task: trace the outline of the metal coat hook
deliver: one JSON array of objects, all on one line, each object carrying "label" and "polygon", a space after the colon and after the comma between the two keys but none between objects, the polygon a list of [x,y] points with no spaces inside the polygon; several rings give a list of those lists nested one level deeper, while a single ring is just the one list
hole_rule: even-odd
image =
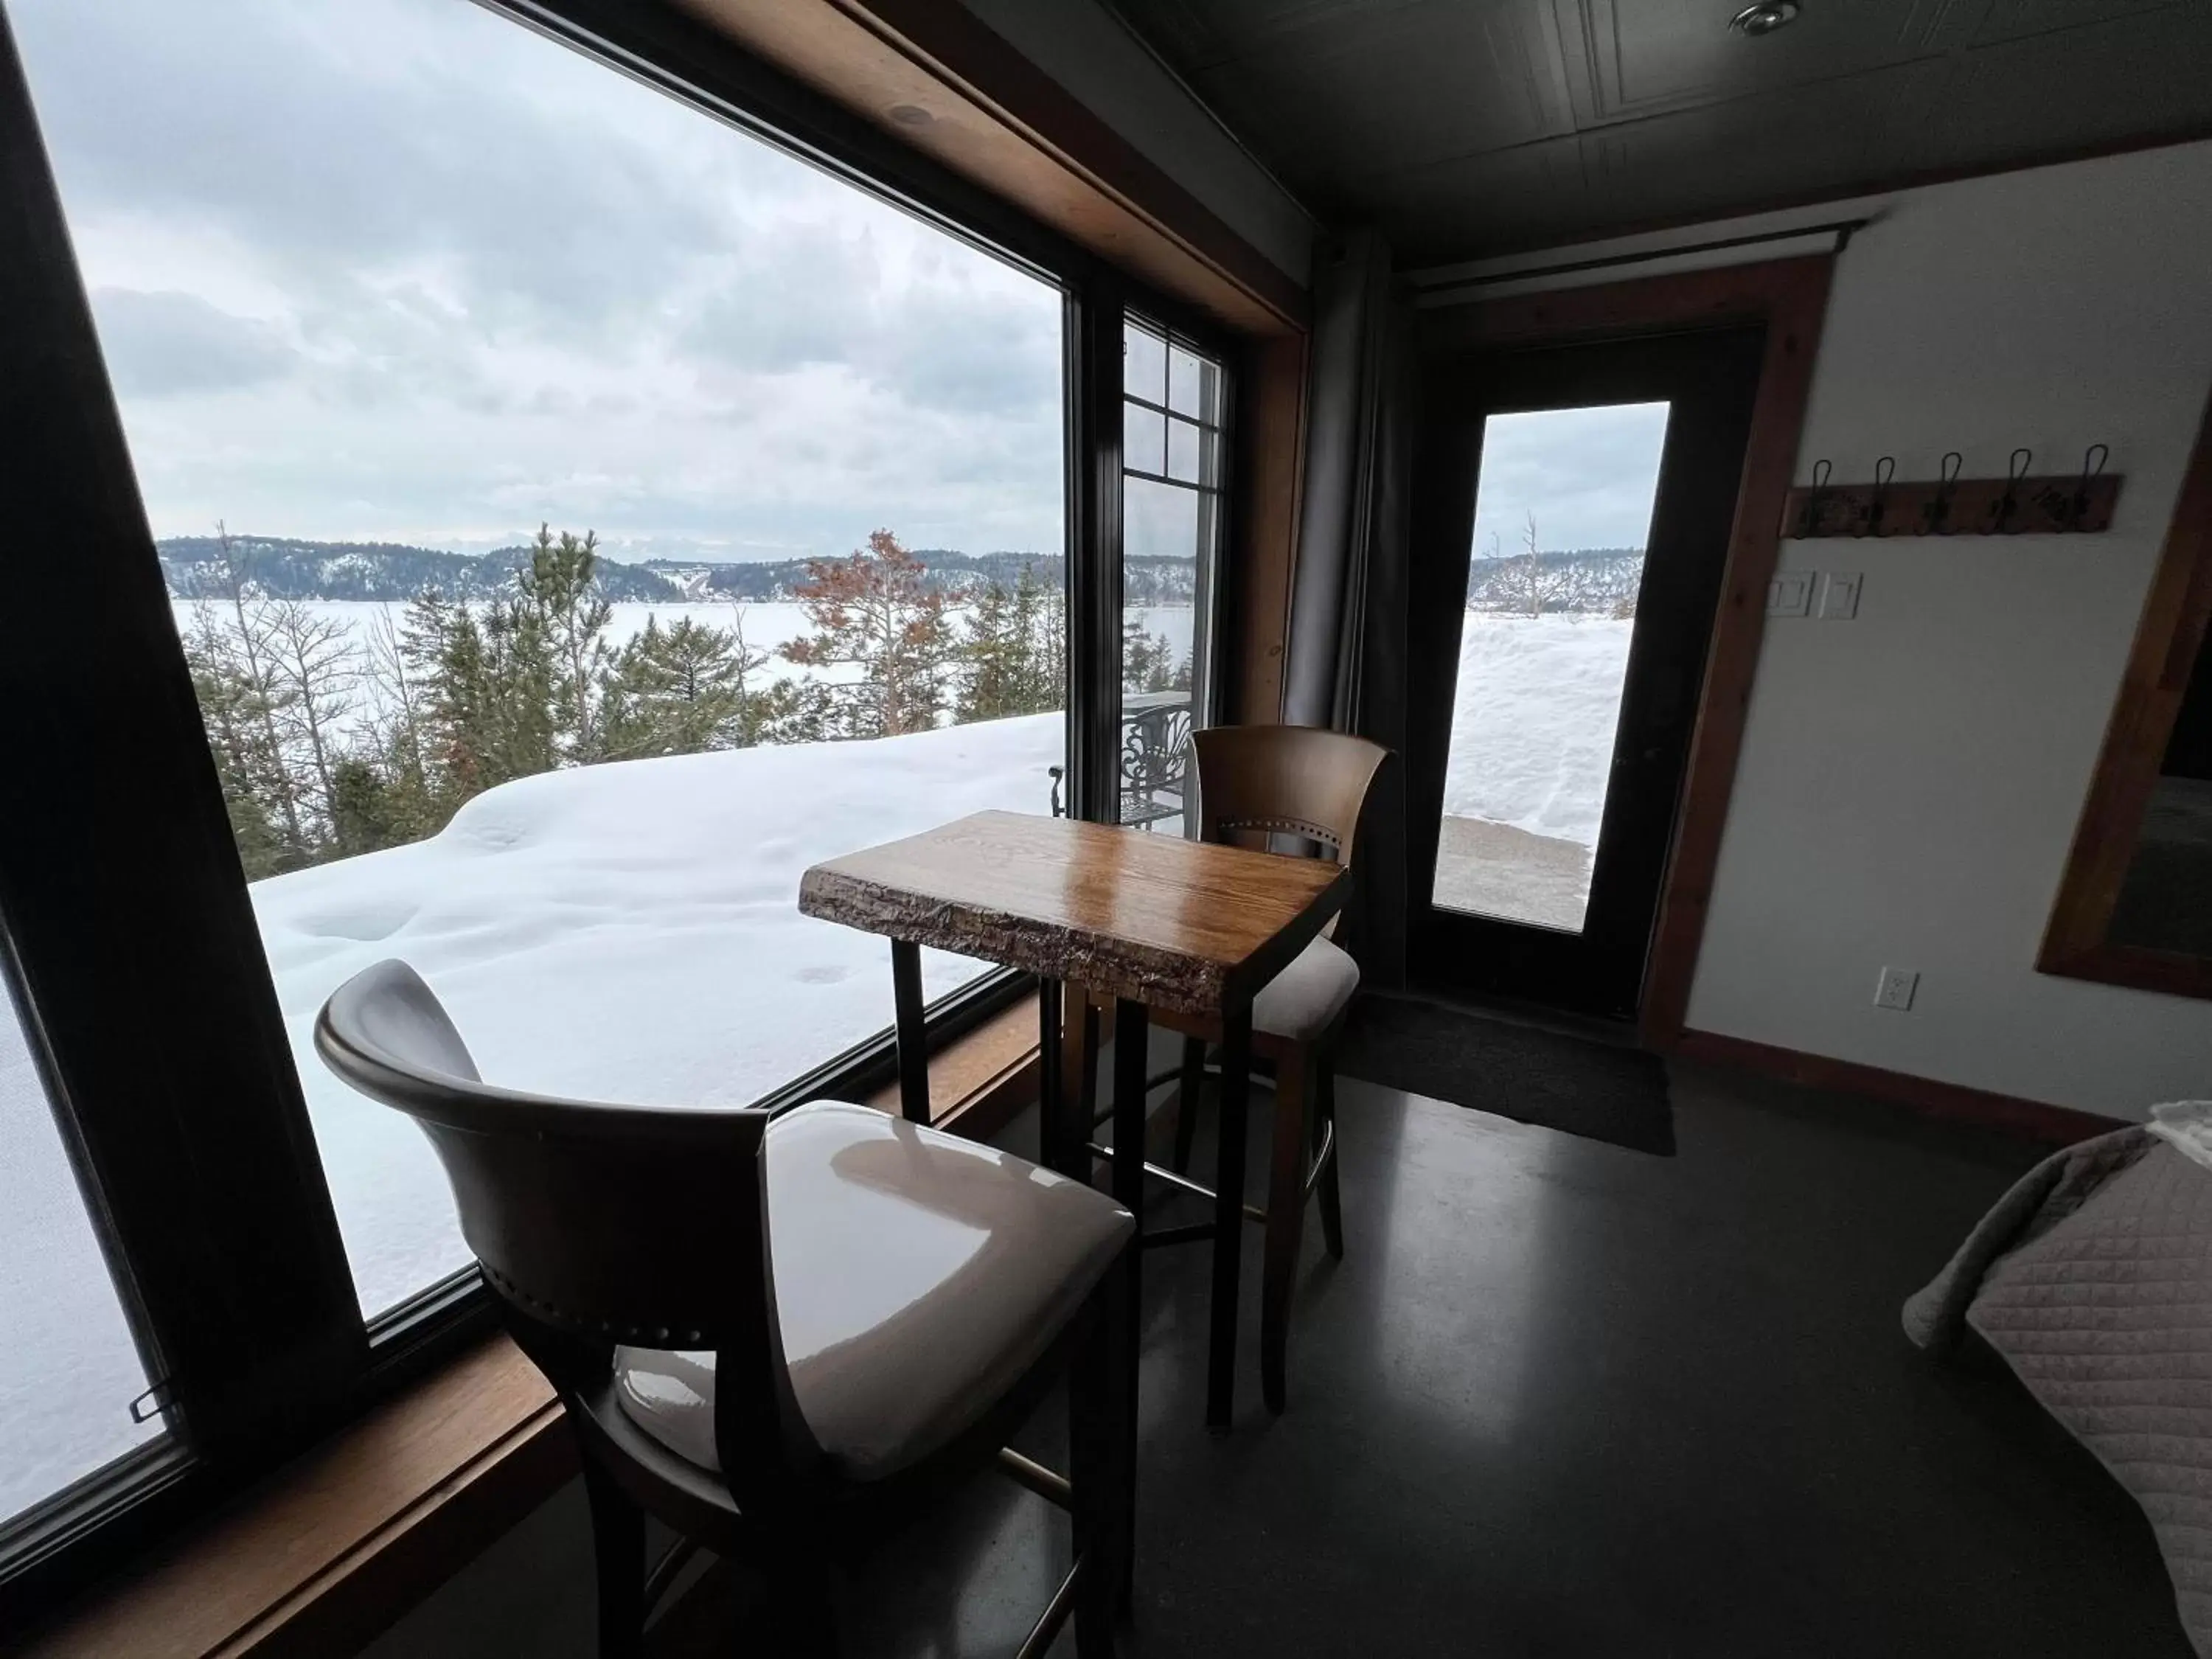
[{"label": "metal coat hook", "polygon": [[2080,483],[2074,498],[2070,522],[2077,526],[2087,509],[2089,491],[2093,483],[2102,472],[2109,455],[2108,447],[2102,443],[2092,445],[2086,453]]},{"label": "metal coat hook", "polygon": [[1832,471],[1832,463],[1826,458],[1816,461],[1814,467],[1812,489],[1805,504],[1800,531],[1802,536],[1810,537],[1817,529],[1825,497]]},{"label": "metal coat hook", "polygon": [[2016,533],[2015,518],[2018,508],[2017,489],[2021,481],[2026,475],[2033,458],[2031,450],[2024,447],[2013,451],[2008,462],[2007,487],[1996,508],[1996,528],[2002,533]]},{"label": "metal coat hook", "polygon": [[1831,462],[1824,459],[1813,463],[1809,482],[1790,487],[1775,521],[1782,537],[1797,538],[1848,537],[2053,535],[2103,532],[2110,528],[2124,477],[2106,469],[2107,446],[2095,443],[2085,452],[2079,473],[2035,467],[2035,453],[2025,446],[2011,450],[2007,474],[1999,477],[1985,467],[1969,478],[1962,451],[1945,452],[1936,477],[1899,478],[1897,457],[1878,456],[1870,477],[1837,482]]},{"label": "metal coat hook", "polygon": [[1963,453],[1954,451],[1945,453],[1941,466],[1937,492],[1924,510],[1923,516],[1928,531],[1938,534],[1949,534],[1948,517],[1953,497],[1963,464]]},{"label": "metal coat hook", "polygon": [[1895,470],[1894,457],[1884,455],[1878,459],[1875,471],[1875,483],[1863,533],[1881,536],[1884,533],[1882,527],[1886,507],[1886,495]]}]

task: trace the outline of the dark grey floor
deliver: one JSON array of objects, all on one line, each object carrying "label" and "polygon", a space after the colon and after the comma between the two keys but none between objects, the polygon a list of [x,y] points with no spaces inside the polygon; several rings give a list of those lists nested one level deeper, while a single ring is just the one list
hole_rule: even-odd
[{"label": "dark grey floor", "polygon": [[[1340,1097],[1347,1259],[1329,1263],[1310,1227],[1291,1348],[1290,1411],[1273,1419],[1260,1403],[1256,1363],[1257,1232],[1251,1235],[1237,1427],[1222,1438],[1202,1428],[1205,1247],[1148,1255],[1137,1608],[1129,1650],[1139,1656],[1473,1654],[1505,1656],[2189,1656],[2148,1526],[2123,1492],[2050,1423],[1995,1362],[1942,1368],[1906,1345],[1896,1314],[2035,1149],[1923,1122],[1877,1104],[1686,1066],[1673,1075],[1677,1156],[1658,1158],[1346,1081]],[[990,1481],[920,1538],[857,1571],[847,1591],[848,1635],[860,1653],[942,1656],[1011,1653],[1066,1559],[1065,1523],[1037,1501]]]}]

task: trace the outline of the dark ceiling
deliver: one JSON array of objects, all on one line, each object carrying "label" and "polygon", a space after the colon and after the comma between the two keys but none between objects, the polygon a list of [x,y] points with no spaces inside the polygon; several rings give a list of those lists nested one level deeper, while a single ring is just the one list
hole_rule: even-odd
[{"label": "dark ceiling", "polygon": [[2158,138],[2212,134],[2212,0],[1805,0],[1794,24],[1753,40],[1727,27],[1743,0],[1117,0],[1126,17],[1258,155],[1328,222],[1380,223],[1407,264],[1476,256],[1848,193],[1922,177],[1990,170]]}]

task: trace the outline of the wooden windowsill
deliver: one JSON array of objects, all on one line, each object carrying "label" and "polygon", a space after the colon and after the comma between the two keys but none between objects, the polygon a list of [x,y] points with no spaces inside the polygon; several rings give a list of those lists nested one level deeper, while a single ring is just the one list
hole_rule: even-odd
[{"label": "wooden windowsill", "polygon": [[574,1473],[575,1452],[549,1385],[503,1335],[489,1340],[281,1471],[258,1492],[178,1544],[27,1649],[36,1659],[86,1659],[125,1654],[142,1659],[199,1659],[200,1656],[338,1654],[355,1650],[395,1615],[547,1497]]},{"label": "wooden windowsill", "polygon": [[[85,1604],[22,1650],[28,1659],[187,1659],[328,1656],[356,1651],[552,1495],[577,1470],[575,1449],[548,1383],[503,1334],[489,1340],[277,1473],[256,1492]],[[1037,1003],[1023,998],[947,1045],[930,1062],[933,1122],[975,1139],[993,1133],[1036,1094]],[[896,1110],[895,1085],[868,1103]]]}]

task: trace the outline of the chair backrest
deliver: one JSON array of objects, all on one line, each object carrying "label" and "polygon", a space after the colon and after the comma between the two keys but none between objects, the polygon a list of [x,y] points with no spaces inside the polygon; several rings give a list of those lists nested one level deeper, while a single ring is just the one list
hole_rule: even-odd
[{"label": "chair backrest", "polygon": [[592,1411],[591,1392],[610,1375],[615,1344],[716,1352],[715,1434],[724,1480],[742,1507],[791,1489],[822,1457],[795,1401],[781,1336],[768,1238],[763,1148],[769,1114],[753,1109],[669,1109],[603,1104],[522,1093],[483,1084],[459,1034],[429,988],[405,963],[387,960],[357,975],[333,993],[317,1018],[316,1047],[332,1071],[358,1091],[411,1115],[430,1140],[449,1177],[465,1237],[506,1307],[509,1329],[573,1409]]},{"label": "chair backrest", "polygon": [[765,1261],[762,1150],[767,1115],[750,1109],[650,1108],[593,1103],[523,1093],[483,1084],[459,1034],[428,985],[404,963],[386,960],[354,976],[330,997],[316,1023],[316,1044],[326,1064],[352,1087],[413,1117],[433,1144],[452,1185],[464,1236],[495,1287],[543,1323],[575,1336],[665,1347],[713,1348],[757,1322],[766,1285],[736,1271],[744,1261]]},{"label": "chair backrest", "polygon": [[761,1109],[619,1106],[530,1094],[484,1085],[459,1033],[431,989],[407,963],[390,959],[356,974],[330,997],[316,1021],[316,1048],[336,1074],[360,1091],[412,1116],[446,1168],[465,1239],[506,1307],[510,1330],[573,1408],[591,1409],[586,1395],[610,1375],[616,1343],[717,1353],[716,1437],[724,1479],[741,1505],[789,1486],[820,1462],[820,1450],[797,1407],[781,1337],[769,1251],[763,1149],[769,1115]]},{"label": "chair backrest", "polygon": [[1194,737],[1199,777],[1201,839],[1266,847],[1287,836],[1313,843],[1326,855],[1347,866],[1352,862],[1357,833],[1371,785],[1390,751],[1370,740],[1322,728],[1280,725],[1204,728]]}]

